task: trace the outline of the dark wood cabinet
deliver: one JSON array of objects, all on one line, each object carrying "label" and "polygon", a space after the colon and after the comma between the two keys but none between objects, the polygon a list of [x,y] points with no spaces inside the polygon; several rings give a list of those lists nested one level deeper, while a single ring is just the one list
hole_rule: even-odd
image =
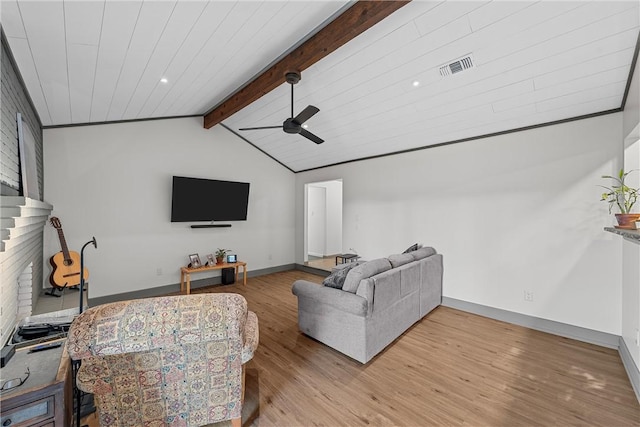
[{"label": "dark wood cabinet", "polygon": [[72,373],[70,361],[64,346],[58,348],[30,354],[28,348],[17,350],[14,356],[2,370],[1,376],[3,381],[24,377],[24,372],[29,368],[30,376],[20,387],[4,392],[0,398],[0,427],[67,427],[71,425],[72,404]]}]

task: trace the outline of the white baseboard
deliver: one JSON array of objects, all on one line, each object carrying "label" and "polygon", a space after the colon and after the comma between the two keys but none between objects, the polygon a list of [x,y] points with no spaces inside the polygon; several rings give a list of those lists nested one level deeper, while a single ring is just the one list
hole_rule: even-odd
[{"label": "white baseboard", "polygon": [[[160,296],[180,290],[179,283],[174,284],[165,285],[152,288],[93,298],[89,298],[87,307],[94,307],[98,305],[114,302],[134,299]],[[283,271],[295,269],[296,264],[285,264],[283,265],[248,271],[247,276],[248,278],[260,276]],[[221,284],[221,275],[191,281],[191,289],[195,289],[213,285]],[[242,281],[242,274],[238,277]]]},{"label": "white baseboard", "polygon": [[494,319],[561,336],[589,343],[614,349],[619,349],[619,336],[589,329],[544,319],[496,308],[447,297],[443,297],[443,305]]},{"label": "white baseboard", "polygon": [[640,403],[640,370],[635,363],[627,346],[623,338],[619,336],[619,351],[622,361],[635,393],[638,400]]}]

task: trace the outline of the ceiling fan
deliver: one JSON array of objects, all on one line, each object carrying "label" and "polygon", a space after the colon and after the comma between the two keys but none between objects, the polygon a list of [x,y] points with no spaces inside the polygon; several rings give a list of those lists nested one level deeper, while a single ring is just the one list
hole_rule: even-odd
[{"label": "ceiling fan", "polygon": [[285,120],[282,125],[273,126],[242,128],[238,129],[241,131],[282,128],[286,133],[293,134],[299,134],[317,144],[322,144],[324,140],[303,128],[302,125],[319,111],[317,107],[310,105],[300,112],[297,116],[293,117],[294,111],[294,85],[300,81],[301,77],[298,72],[288,72],[285,76],[287,81],[291,86],[291,117]]}]

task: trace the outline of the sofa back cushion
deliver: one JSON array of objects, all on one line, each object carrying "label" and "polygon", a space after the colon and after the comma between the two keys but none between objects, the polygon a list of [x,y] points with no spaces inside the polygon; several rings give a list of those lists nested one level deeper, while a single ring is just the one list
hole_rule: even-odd
[{"label": "sofa back cushion", "polygon": [[416,251],[413,251],[409,253],[398,254],[394,254],[389,256],[388,259],[393,269],[403,265],[414,261],[414,257],[412,254]]},{"label": "sofa back cushion", "polygon": [[380,273],[392,269],[391,265],[388,259],[384,258],[380,258],[366,262],[350,270],[343,284],[342,290],[347,292],[356,293],[361,280],[366,279]]},{"label": "sofa back cushion", "polygon": [[418,260],[423,259],[436,253],[436,250],[432,247],[424,247],[410,253],[413,256],[414,260]]}]

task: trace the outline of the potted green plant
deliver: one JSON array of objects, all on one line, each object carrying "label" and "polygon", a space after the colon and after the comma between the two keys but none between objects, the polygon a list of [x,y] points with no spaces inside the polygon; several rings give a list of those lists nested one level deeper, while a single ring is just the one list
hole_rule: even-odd
[{"label": "potted green plant", "polygon": [[602,194],[601,201],[606,201],[609,205],[609,213],[611,213],[614,206],[617,206],[620,212],[615,214],[618,224],[617,228],[632,229],[636,230],[636,221],[640,220],[640,214],[636,213],[630,213],[637,200],[639,189],[628,186],[625,182],[628,175],[634,171],[625,172],[622,168],[616,176],[611,176],[605,175],[601,178],[611,179],[615,182],[611,187],[601,186],[607,191]]},{"label": "potted green plant", "polygon": [[226,257],[227,253],[231,251],[230,249],[221,249],[219,247],[215,253],[216,262],[217,264],[221,264],[224,263],[225,255]]}]

